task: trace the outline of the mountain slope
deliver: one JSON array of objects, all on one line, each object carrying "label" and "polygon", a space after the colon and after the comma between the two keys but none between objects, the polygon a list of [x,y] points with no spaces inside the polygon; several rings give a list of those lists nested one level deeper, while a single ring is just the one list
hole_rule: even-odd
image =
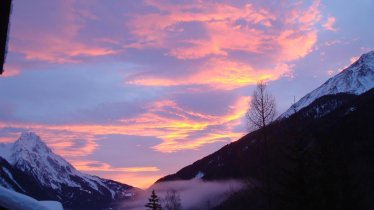
[{"label": "mountain slope", "polygon": [[0,186],[3,186],[9,189],[12,189],[18,192],[26,193],[26,190],[22,188],[22,187],[15,179],[13,175],[14,173],[13,174],[14,169],[13,168],[6,160],[1,157],[0,158]]},{"label": "mountain slope", "polygon": [[127,196],[134,190],[131,186],[89,175],[81,173],[61,157],[53,153],[51,149],[35,134],[30,132],[24,132],[17,141],[12,144],[4,145],[0,145],[0,161],[0,174],[4,175],[0,180],[0,184],[5,187],[31,196],[37,199],[50,200],[57,200],[62,202],[64,206],[74,209],[85,209],[89,207],[93,209],[98,209],[105,208],[113,202],[129,198]]},{"label": "mountain slope", "polygon": [[[158,182],[193,179],[197,174],[204,174],[202,179],[206,181],[217,180],[226,180],[234,178],[248,180],[250,188],[240,193],[233,194],[231,198],[215,209],[253,209],[267,209],[267,195],[271,196],[274,209],[294,210],[331,209],[374,209],[374,204],[371,199],[374,195],[374,140],[374,113],[372,109],[374,105],[374,91],[373,89],[361,95],[343,94],[323,96],[297,113],[286,119],[276,122],[268,127],[268,139],[266,147],[261,134],[262,130],[250,133],[239,140],[228,145],[216,152],[182,169],[174,174],[161,178]],[[315,118],[313,113],[320,104],[336,103],[340,104],[337,108],[319,118]],[[266,185],[272,186],[270,193],[263,190]],[[267,159],[263,159],[263,153],[269,154]]]},{"label": "mountain slope", "polygon": [[290,116],[294,113],[298,111],[307,106],[317,99],[325,95],[328,95],[340,93],[347,93],[354,94],[358,95],[367,91],[374,87],[374,51],[370,52],[362,55],[357,61],[347,68],[335,76],[331,78],[319,87],[303,97],[277,119],[286,118]]}]

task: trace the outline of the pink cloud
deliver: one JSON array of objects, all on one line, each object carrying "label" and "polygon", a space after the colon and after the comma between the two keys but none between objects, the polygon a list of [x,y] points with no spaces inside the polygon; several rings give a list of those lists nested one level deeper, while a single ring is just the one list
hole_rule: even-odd
[{"label": "pink cloud", "polygon": [[130,183],[132,186],[137,187],[144,189],[145,189],[152,185],[158,179],[164,175],[166,175],[160,172],[144,173],[128,173],[124,174],[123,172],[117,172],[111,173],[99,172],[98,174],[101,176],[106,177],[110,179],[116,180],[123,183]]},{"label": "pink cloud", "polygon": [[304,27],[310,27],[319,22],[321,18],[321,13],[319,9],[320,5],[320,0],[315,0],[309,8],[305,11],[299,11],[300,16],[301,15],[298,19],[300,23],[302,23]]},{"label": "pink cloud", "polygon": [[334,17],[330,16],[329,16],[326,22],[322,25],[325,30],[332,31],[337,31],[337,30],[334,26],[334,24],[336,20]]},{"label": "pink cloud", "polygon": [[272,68],[262,69],[256,69],[248,64],[240,62],[236,62],[228,59],[214,58],[210,59],[204,64],[199,67],[196,72],[182,78],[165,78],[152,75],[140,75],[130,78],[125,82],[128,84],[150,86],[166,86],[189,85],[206,85],[218,89],[229,90],[248,85],[256,84],[260,80],[275,80],[281,76],[288,75],[292,70],[291,66],[287,64],[278,64]]},{"label": "pink cloud", "polygon": [[[108,56],[122,53],[130,48],[135,48],[140,50],[159,49],[166,51],[165,55],[175,58],[181,61],[200,59],[205,59],[205,66],[214,66],[210,68],[199,68],[202,72],[189,75],[187,81],[174,82],[172,76],[154,77],[150,74],[129,83],[143,85],[153,85],[206,84],[209,75],[212,86],[225,89],[239,87],[255,83],[257,78],[276,79],[290,70],[279,71],[279,66],[284,66],[289,62],[302,58],[311,52],[317,40],[316,24],[318,24],[321,16],[319,11],[320,1],[316,0],[306,8],[299,4],[288,5],[280,4],[276,11],[267,7],[248,3],[242,5],[226,2],[219,2],[198,1],[178,3],[167,1],[161,1],[145,0],[144,5],[155,9],[140,14],[134,13],[126,14],[123,20],[110,22],[117,26],[114,34],[122,30],[128,33],[121,38],[82,35],[82,29],[96,29],[86,21],[104,19],[86,7],[77,7],[75,1],[65,1],[54,5],[57,9],[55,13],[49,15],[56,27],[45,24],[43,20],[36,22],[42,26],[34,31],[35,25],[18,22],[13,23],[20,25],[11,34],[10,51],[23,54],[27,60],[36,60],[54,63],[80,63],[84,57]],[[267,61],[266,65],[274,68],[273,73],[269,69],[255,67],[254,63],[246,63],[233,59],[233,52],[258,56]],[[235,74],[226,79],[227,73],[221,73],[215,66],[219,58],[221,64],[227,64],[229,70]],[[197,24],[202,31],[191,31],[186,24]],[[236,78],[245,75],[244,81],[239,82]]]},{"label": "pink cloud", "polygon": [[10,65],[6,63],[4,68],[5,70],[4,72],[0,77],[13,77],[19,75],[21,72],[20,68]]},{"label": "pink cloud", "polygon": [[[21,16],[26,3],[16,3],[14,6],[14,17],[12,25],[12,29],[10,34],[9,51],[12,53],[19,53],[24,55],[27,60],[36,60],[54,63],[76,63],[81,62],[82,57],[93,57],[117,54],[117,51],[97,44],[88,43],[89,37],[85,37],[85,39],[81,39],[81,30],[85,25],[85,19],[97,19],[96,16],[86,9],[77,9],[74,1],[68,1],[50,2],[35,2],[40,5],[28,8],[28,13],[36,13],[33,17],[28,19],[19,19],[16,17]],[[55,8],[50,12],[36,10],[45,7]]]},{"label": "pink cloud", "polygon": [[150,166],[130,167],[114,167],[109,164],[100,161],[84,160],[74,160],[70,162],[79,170],[81,170],[87,172],[98,172],[96,171],[105,172],[127,172],[131,173],[146,172],[153,172],[160,171],[160,169],[154,166]]},{"label": "pink cloud", "polygon": [[278,38],[278,43],[281,47],[281,51],[280,55],[281,55],[279,59],[288,61],[292,61],[301,58],[305,56],[312,51],[312,47],[314,46],[317,41],[317,33],[315,30],[311,30],[307,32],[303,33],[298,32],[300,31],[289,30],[287,30],[282,32]]},{"label": "pink cloud", "polygon": [[[138,39],[137,43],[126,47],[135,47],[139,48],[154,47],[166,47],[171,49],[168,54],[180,59],[194,59],[204,57],[210,55],[226,55],[228,50],[242,50],[252,52],[258,51],[261,37],[263,36],[263,32],[253,28],[245,26],[241,26],[236,23],[237,20],[242,20],[248,22],[248,24],[255,24],[270,27],[272,22],[275,18],[271,13],[263,9],[255,8],[250,4],[246,4],[242,9],[228,4],[216,3],[200,2],[196,4],[188,4],[176,5],[151,1],[146,1],[146,3],[159,9],[163,13],[158,13],[136,16],[128,24],[132,34],[136,35]],[[197,22],[202,24],[208,34],[208,38],[196,39],[179,39],[174,43],[169,42],[170,35],[184,32],[183,28],[178,28],[181,23],[190,23]],[[184,48],[178,45],[190,45]],[[189,12],[196,9],[199,12]]]},{"label": "pink cloud", "polygon": [[43,43],[39,45],[34,45],[30,47],[25,47],[17,44],[11,45],[10,50],[13,52],[21,53],[25,55],[26,59],[31,60],[39,60],[54,63],[76,63],[80,62],[79,56],[83,56],[92,57],[108,55],[116,54],[116,51],[109,49],[91,46],[76,42],[72,40],[66,40],[61,37],[48,36],[46,35],[39,40],[34,40],[32,42]]},{"label": "pink cloud", "polygon": [[[125,47],[134,47],[138,49],[159,48],[167,50],[167,55],[174,57],[182,61],[198,59],[204,59],[204,64],[180,79],[174,76],[160,75],[150,69],[147,73],[130,76],[126,81],[127,84],[150,86],[204,85],[220,89],[232,89],[254,84],[260,79],[275,80],[284,75],[291,75],[291,67],[288,63],[304,57],[310,53],[318,40],[316,27],[322,17],[319,10],[320,0],[315,1],[305,9],[299,4],[295,4],[288,8],[280,8],[276,11],[248,4],[242,7],[232,5],[228,3],[213,3],[200,1],[196,4],[186,3],[175,5],[164,1],[162,3],[150,0],[145,3],[156,8],[160,11],[158,12],[134,17],[127,23],[131,33],[138,38],[138,42]],[[262,60],[266,60],[266,66],[272,67],[253,67],[264,63],[258,62],[254,63],[235,60],[232,52],[259,56]],[[188,29],[182,23],[190,23],[199,24],[202,28],[202,35],[191,38],[185,38]],[[280,4],[281,7],[286,5]]]},{"label": "pink cloud", "polygon": [[[195,4],[186,4],[176,5],[151,1],[146,1],[147,4],[158,8],[162,12],[145,15],[135,16],[128,24],[131,32],[138,37],[138,43],[131,45],[138,48],[157,47],[170,49],[168,54],[179,59],[192,59],[201,58],[210,55],[220,55],[227,56],[229,50],[236,50],[248,52],[261,53],[269,49],[281,47],[283,51],[287,51],[287,47],[293,46],[299,44],[299,40],[310,39],[315,32],[313,26],[319,22],[321,16],[318,9],[320,2],[316,1],[308,8],[304,10],[297,8],[286,13],[286,17],[293,14],[299,16],[297,19],[282,19],[281,14],[277,14],[263,8],[257,8],[250,4],[247,4],[243,7],[238,7],[222,3],[217,3],[199,2]],[[180,23],[188,23],[195,22],[202,24],[207,34],[206,37],[199,39],[178,39],[175,41],[169,39],[171,35],[175,36],[184,31]],[[301,29],[297,31],[299,38],[293,43],[291,38],[288,45],[279,45],[278,40],[296,26]],[[292,55],[286,59],[290,60],[305,56],[310,48],[316,42],[308,42],[306,47],[299,51],[297,56]],[[276,29],[272,22],[277,22],[284,25],[283,29]],[[180,29],[176,33],[175,27]],[[243,25],[237,22],[243,21]],[[198,11],[189,12],[194,9]],[[180,45],[188,45],[183,47]]]},{"label": "pink cloud", "polygon": [[[96,137],[94,136],[117,134],[154,137],[161,139],[163,142],[153,148],[160,152],[172,152],[191,149],[197,149],[201,146],[219,141],[233,141],[240,137],[244,133],[232,131],[234,127],[240,124],[241,120],[247,109],[249,101],[249,97],[239,97],[231,106],[229,106],[227,112],[220,115],[210,115],[198,112],[181,107],[172,100],[162,100],[153,102],[145,105],[147,112],[139,114],[131,118],[125,118],[116,123],[108,125],[94,124],[68,124],[58,125],[14,123],[0,123],[0,128],[8,127],[32,130],[42,137],[57,153],[67,157],[81,157],[93,153],[97,148]],[[220,126],[220,129],[211,129],[212,126]],[[82,143],[76,146],[77,141]]]}]

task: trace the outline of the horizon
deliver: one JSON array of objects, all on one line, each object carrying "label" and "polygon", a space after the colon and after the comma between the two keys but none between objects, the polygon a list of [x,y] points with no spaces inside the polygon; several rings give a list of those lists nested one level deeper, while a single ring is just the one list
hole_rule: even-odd
[{"label": "horizon", "polygon": [[34,131],[56,154],[60,155],[80,171],[145,189],[163,176],[171,174],[234,141],[248,133],[245,117],[253,90],[259,80],[266,80],[270,92],[275,96],[279,115],[306,94],[353,63],[363,54],[374,50],[374,28],[368,27],[374,19],[371,13],[374,3],[367,1],[323,2],[316,0],[294,2],[262,1],[158,1],[150,0],[103,3],[94,1],[50,1],[42,0],[30,1],[13,1],[7,55],[4,75],[0,76],[0,142],[8,143],[16,141],[22,131]]}]

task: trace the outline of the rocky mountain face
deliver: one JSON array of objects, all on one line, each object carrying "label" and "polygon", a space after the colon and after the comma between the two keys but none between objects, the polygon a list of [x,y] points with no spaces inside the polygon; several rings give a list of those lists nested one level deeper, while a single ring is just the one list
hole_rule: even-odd
[{"label": "rocky mountain face", "polygon": [[128,185],[94,176],[84,174],[77,170],[69,163],[60,156],[56,155],[52,151],[36,134],[29,132],[24,132],[17,141],[11,144],[0,144],[0,185],[35,198],[39,200],[56,200],[61,202],[65,208],[74,209],[106,209],[116,202],[128,199],[134,194],[135,189]]}]

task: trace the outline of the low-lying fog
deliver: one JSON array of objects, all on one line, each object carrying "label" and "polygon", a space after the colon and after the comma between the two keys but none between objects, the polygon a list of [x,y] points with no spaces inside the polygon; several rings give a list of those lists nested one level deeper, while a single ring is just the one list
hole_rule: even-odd
[{"label": "low-lying fog", "polygon": [[159,183],[155,184],[143,193],[139,195],[137,195],[135,199],[131,201],[127,201],[124,205],[124,209],[135,210],[143,210],[145,209],[144,205],[148,202],[152,190],[154,190],[160,199],[161,204],[167,192],[173,190],[179,195],[182,206],[184,210],[193,209],[195,210],[200,209],[208,209],[218,204],[233,193],[239,190],[244,186],[243,182],[235,180],[223,181],[214,181],[210,182],[197,179],[192,180],[184,181],[174,181]]}]

